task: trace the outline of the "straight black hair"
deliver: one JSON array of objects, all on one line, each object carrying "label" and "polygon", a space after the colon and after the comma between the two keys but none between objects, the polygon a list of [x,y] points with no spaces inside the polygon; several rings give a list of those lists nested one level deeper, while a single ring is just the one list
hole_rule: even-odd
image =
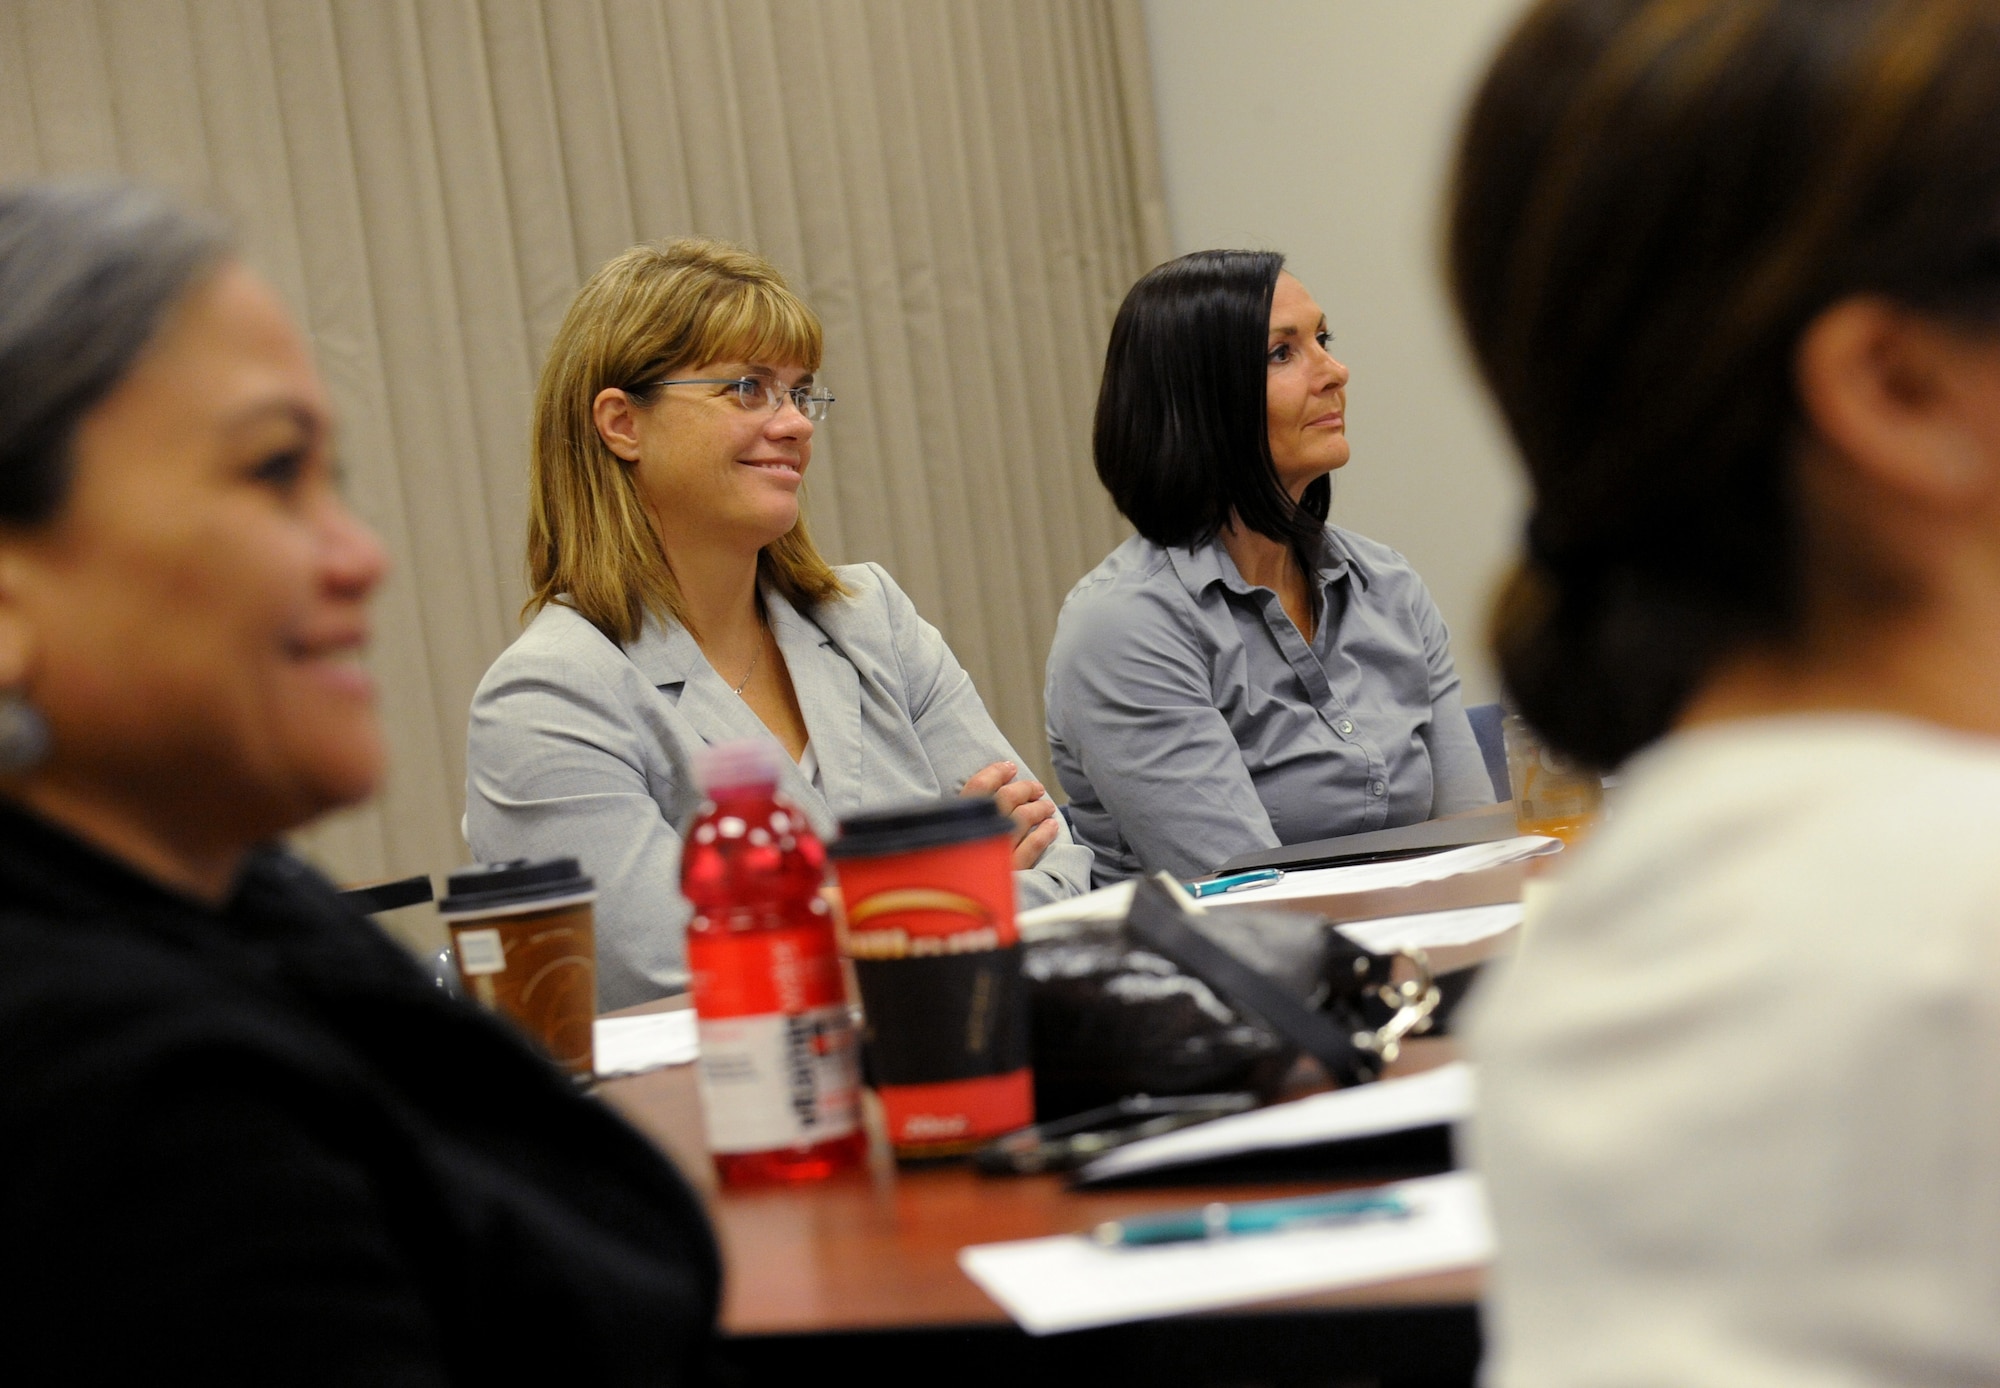
[{"label": "straight black hair", "polygon": [[218,225],[183,210],[157,191],[111,182],[52,182],[0,189],[0,524],[29,528],[52,520],[69,493],[71,442],[80,419],[124,378],[169,313],[197,282],[230,253],[230,241]]},{"label": "straight black hair", "polygon": [[1279,484],[1269,445],[1266,354],[1272,298],[1285,257],[1270,251],[1210,250],[1191,253],[1158,266],[1132,285],[1113,323],[1096,412],[1093,441],[1096,471],[1118,508],[1143,537],[1165,547],[1191,547],[1211,542],[1232,518],[1258,534],[1302,547],[1314,542],[1324,527],[1332,488],[1327,478],[1316,479],[1295,504]]}]

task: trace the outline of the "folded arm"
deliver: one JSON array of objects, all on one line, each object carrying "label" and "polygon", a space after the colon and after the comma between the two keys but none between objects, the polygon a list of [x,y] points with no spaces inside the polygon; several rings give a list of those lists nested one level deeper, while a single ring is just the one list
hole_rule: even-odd
[{"label": "folded arm", "polygon": [[1019,771],[1026,764],[994,723],[971,680],[934,626],[924,620],[891,577],[878,566],[867,566],[883,587],[912,722],[933,768],[949,789],[969,794],[992,793],[1015,823],[1016,895],[1022,907],[1046,904],[1090,889],[1091,851],[1073,840],[1064,819],[1039,783]]}]

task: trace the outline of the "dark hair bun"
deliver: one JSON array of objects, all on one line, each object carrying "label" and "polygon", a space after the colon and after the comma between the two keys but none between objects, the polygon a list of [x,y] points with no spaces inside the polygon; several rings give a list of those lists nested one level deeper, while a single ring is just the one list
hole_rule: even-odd
[{"label": "dark hair bun", "polygon": [[1792,467],[1805,426],[1792,376],[1798,338],[1818,313],[1845,296],[1876,293],[1940,317],[1991,325],[2000,310],[2000,7],[1958,0],[1551,0],[1536,7],[1501,49],[1467,113],[1450,197],[1449,266],[1453,297],[1477,360],[1520,450],[1535,491],[1530,541],[1495,610],[1494,639],[1509,694],[1554,747],[1611,766],[1666,731],[1717,662],[1748,645],[1796,638],[1807,558],[1830,540],[1807,533]]}]

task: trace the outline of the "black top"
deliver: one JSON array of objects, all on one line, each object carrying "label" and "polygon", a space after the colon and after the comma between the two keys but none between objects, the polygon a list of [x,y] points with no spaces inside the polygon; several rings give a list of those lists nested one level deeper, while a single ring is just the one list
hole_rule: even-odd
[{"label": "black top", "polygon": [[200,1381],[294,1383],[685,1383],[702,1377],[718,1300],[718,1254],[696,1198],[643,1137],[569,1083],[502,1024],[450,998],[300,862],[274,849],[256,853],[220,912],[174,895],[65,834],[0,803],[0,1227],[8,1270],[6,1362],[66,1380],[154,1381],[178,1366]]}]

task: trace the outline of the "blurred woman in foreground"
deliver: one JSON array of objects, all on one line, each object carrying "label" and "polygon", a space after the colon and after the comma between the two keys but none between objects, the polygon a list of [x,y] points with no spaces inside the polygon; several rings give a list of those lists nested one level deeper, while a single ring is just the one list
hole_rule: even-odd
[{"label": "blurred woman in foreground", "polygon": [[1556,747],[1606,767],[1630,761],[1618,814],[1570,867],[1528,946],[1481,999],[1471,1039],[1482,1066],[1476,1139],[1501,1243],[1493,1300],[1493,1382],[1506,1385],[1967,1383],[2000,1381],[2000,1265],[1992,1239],[2000,1192],[2000,7],[1971,0],[1553,0],[1534,9],[1501,52],[1468,116],[1453,196],[1450,263],[1460,315],[1534,482],[1527,548],[1498,606],[1496,643],[1512,697]]},{"label": "blurred woman in foreground", "polygon": [[497,1022],[449,999],[310,870],[271,844],[279,834],[373,791],[383,764],[371,682],[358,663],[385,556],[336,495],[328,399],[302,341],[272,291],[234,259],[218,233],[143,192],[54,184],[0,192],[0,1134],[0,1223],[11,1262],[8,1357],[80,1381],[168,1378],[304,1382],[685,1381],[699,1372],[716,1303],[717,1259],[697,1203],[664,1160]]}]

